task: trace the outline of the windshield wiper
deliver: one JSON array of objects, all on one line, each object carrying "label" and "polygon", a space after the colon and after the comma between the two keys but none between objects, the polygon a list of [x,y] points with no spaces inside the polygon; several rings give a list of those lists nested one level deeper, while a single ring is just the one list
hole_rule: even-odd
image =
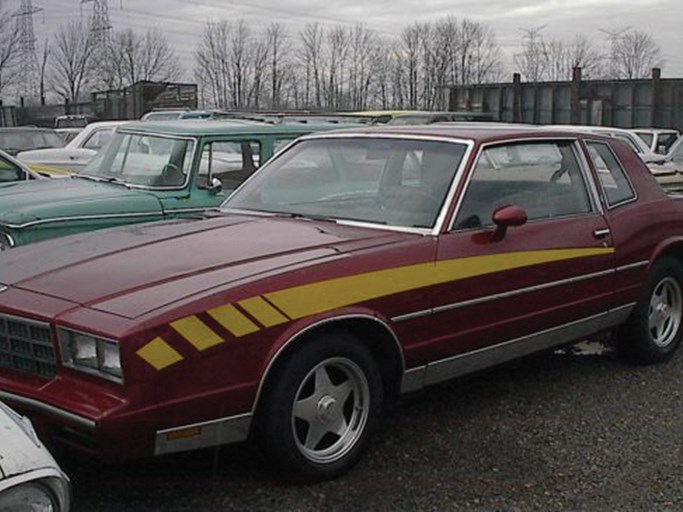
[{"label": "windshield wiper", "polygon": [[84,174],[73,174],[72,173],[71,178],[75,178],[84,179],[92,181],[100,182],[104,181],[103,179],[95,176]]},{"label": "windshield wiper", "polygon": [[130,185],[125,181],[113,176],[97,176],[85,174],[75,174],[71,176],[74,178],[79,178],[98,182],[103,183],[110,183],[124,186],[130,189]]}]

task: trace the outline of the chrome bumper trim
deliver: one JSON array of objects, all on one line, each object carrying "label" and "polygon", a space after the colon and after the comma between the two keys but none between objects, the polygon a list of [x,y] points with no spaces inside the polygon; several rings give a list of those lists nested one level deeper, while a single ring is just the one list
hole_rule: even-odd
[{"label": "chrome bumper trim", "polygon": [[95,421],[75,414],[37,400],[25,397],[4,391],[0,391],[0,399],[15,403],[21,406],[35,410],[43,413],[47,413],[76,424],[90,430],[95,430],[96,425]]}]

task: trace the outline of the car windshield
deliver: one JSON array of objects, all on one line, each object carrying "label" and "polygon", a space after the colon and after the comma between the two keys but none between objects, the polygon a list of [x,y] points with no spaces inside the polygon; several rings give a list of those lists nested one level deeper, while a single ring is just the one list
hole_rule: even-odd
[{"label": "car windshield", "polygon": [[0,148],[12,153],[22,151],[38,149],[60,148],[65,146],[64,140],[55,132],[39,130],[28,130],[24,131],[11,131],[0,133]]},{"label": "car windshield", "polygon": [[185,184],[190,172],[195,143],[191,140],[158,136],[117,132],[112,137],[111,141],[104,151],[97,154],[79,174],[81,176],[138,186],[155,188],[178,187]]},{"label": "car windshield", "polygon": [[466,148],[463,143],[385,138],[320,138],[300,141],[268,164],[224,203],[222,208],[248,210],[295,216],[354,221],[406,228],[433,228],[455,174],[463,158]]}]

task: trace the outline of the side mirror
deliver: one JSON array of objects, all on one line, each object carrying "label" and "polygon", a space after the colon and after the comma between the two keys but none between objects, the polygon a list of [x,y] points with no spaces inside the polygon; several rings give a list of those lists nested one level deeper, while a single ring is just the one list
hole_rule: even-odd
[{"label": "side mirror", "polygon": [[496,228],[492,234],[492,241],[499,241],[504,238],[509,227],[515,227],[523,225],[527,222],[528,218],[525,210],[518,206],[514,205],[504,205],[493,211],[492,219],[496,226]]},{"label": "side mirror", "polygon": [[216,194],[220,193],[223,189],[222,182],[217,178],[213,176],[210,183],[206,185],[199,185],[198,189],[199,188],[207,190],[212,194]]}]

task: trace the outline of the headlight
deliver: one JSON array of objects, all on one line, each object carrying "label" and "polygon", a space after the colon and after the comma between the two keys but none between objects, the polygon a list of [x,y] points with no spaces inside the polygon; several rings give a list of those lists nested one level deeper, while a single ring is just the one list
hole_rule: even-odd
[{"label": "headlight", "polygon": [[0,232],[0,252],[1,252],[8,249],[13,247],[15,245],[15,241],[14,240],[10,235],[6,233]]},{"label": "headlight", "polygon": [[39,484],[33,483],[25,483],[6,490],[0,495],[0,510],[4,511],[49,512],[57,512],[61,510],[58,501],[49,489]]},{"label": "headlight", "polygon": [[123,383],[123,376],[118,342],[66,329],[58,329],[62,358],[62,363],[66,366],[82,371],[100,376],[119,383]]}]

